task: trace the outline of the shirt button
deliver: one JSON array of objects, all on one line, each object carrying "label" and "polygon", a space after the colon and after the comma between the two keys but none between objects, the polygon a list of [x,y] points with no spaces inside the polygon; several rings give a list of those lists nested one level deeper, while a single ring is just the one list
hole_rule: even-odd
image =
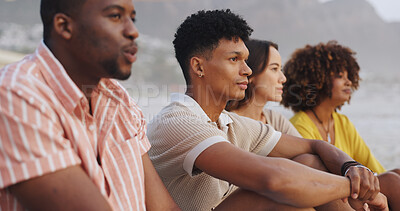
[{"label": "shirt button", "polygon": [[96,128],[96,126],[92,124],[92,125],[89,126],[89,130],[92,131],[94,131]]},{"label": "shirt button", "polygon": [[18,90],[17,93],[18,96],[21,96],[22,95],[22,91],[20,90]]},{"label": "shirt button", "polygon": [[32,104],[34,103],[34,98],[32,97],[30,98],[29,99],[29,103]]},{"label": "shirt button", "polygon": [[45,106],[43,105],[41,105],[40,110],[43,114],[45,111]]}]

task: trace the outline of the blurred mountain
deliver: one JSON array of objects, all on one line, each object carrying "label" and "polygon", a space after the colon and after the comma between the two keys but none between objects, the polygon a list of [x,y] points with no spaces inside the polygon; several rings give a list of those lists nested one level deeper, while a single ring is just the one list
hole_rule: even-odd
[{"label": "blurred mountain", "polygon": [[337,0],[321,3],[317,0],[249,0],[245,2],[241,0],[204,0],[200,1],[194,0],[168,1],[155,1],[149,2],[144,0],[134,3],[137,10],[138,29],[143,33],[172,41],[175,30],[188,15],[201,9],[229,8],[244,17],[254,29],[253,38],[272,40],[278,43],[284,62],[296,48],[302,47],[306,44],[315,44],[334,39],[356,51],[360,65],[368,71],[380,71],[384,70],[393,72],[400,69],[395,58],[400,55],[400,23],[386,23],[378,16],[374,8],[365,0]]},{"label": "blurred mountain", "polygon": [[24,25],[29,25],[41,23],[40,16],[40,0],[0,0],[0,22],[13,23]]},{"label": "blurred mountain", "polygon": [[[397,75],[398,78],[400,73],[396,57],[400,55],[400,23],[387,23],[380,18],[373,7],[365,0],[335,0],[324,3],[314,0],[194,0],[134,0],[137,13],[137,27],[146,40],[142,44],[152,44],[151,38],[164,43],[161,52],[168,52],[168,56],[164,58],[153,58],[149,64],[155,61],[164,61],[173,71],[172,75],[179,71],[176,62],[172,62],[173,56],[173,51],[171,43],[175,30],[187,16],[201,9],[216,9],[229,8],[244,17],[254,29],[253,37],[278,42],[283,61],[296,49],[308,44],[315,44],[337,39],[340,43],[348,46],[357,52],[357,58],[364,72],[379,73],[383,72]],[[3,24],[0,29],[0,39],[6,32],[3,26],[14,23],[22,26],[17,26],[29,31],[29,27],[37,33],[37,28],[31,27],[35,24],[40,24],[39,9],[40,0],[0,0],[0,20]],[[156,72],[163,68],[159,64],[153,68],[148,67],[150,72]],[[148,49],[150,46],[142,46],[142,49]],[[145,50],[145,52],[155,52],[157,51]],[[147,73],[149,78],[154,74]],[[159,52],[157,56],[163,56]]]}]

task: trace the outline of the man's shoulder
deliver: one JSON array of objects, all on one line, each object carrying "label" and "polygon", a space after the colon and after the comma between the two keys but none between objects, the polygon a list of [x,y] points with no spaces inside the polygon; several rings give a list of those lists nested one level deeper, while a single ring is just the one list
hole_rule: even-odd
[{"label": "man's shoulder", "polygon": [[40,71],[39,66],[37,62],[32,55],[27,55],[25,58],[17,62],[8,65],[0,69],[0,88],[1,92],[5,92],[15,94],[19,97],[27,100],[35,98],[40,98],[47,99],[50,94],[51,96],[51,90],[42,75]]},{"label": "man's shoulder", "polygon": [[170,104],[165,107],[149,122],[148,127],[150,131],[152,127],[153,127],[157,125],[166,123],[171,124],[178,122],[173,120],[175,119],[180,119],[185,118],[183,119],[196,118],[201,118],[194,113],[194,112],[184,105],[178,102],[171,102]]},{"label": "man's shoulder", "polygon": [[242,127],[247,127],[247,126],[256,124],[258,125],[262,124],[262,123],[256,120],[243,116],[241,116],[233,112],[230,112],[225,110],[221,113],[223,113],[227,115],[232,119],[232,123],[235,125],[240,125]]},{"label": "man's shoulder", "polygon": [[40,74],[37,70],[37,63],[30,57],[33,55],[28,55],[21,60],[7,65],[0,69],[0,86],[3,87],[13,88],[16,86],[14,85],[19,85],[22,83],[28,86],[34,84],[29,82],[35,81],[40,78]]}]

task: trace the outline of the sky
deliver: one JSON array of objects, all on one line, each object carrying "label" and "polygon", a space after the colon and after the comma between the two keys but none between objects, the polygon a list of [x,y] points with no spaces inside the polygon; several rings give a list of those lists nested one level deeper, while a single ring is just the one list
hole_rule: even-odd
[{"label": "sky", "polygon": [[[378,14],[386,21],[390,22],[394,22],[395,21],[400,22],[400,1],[398,0],[366,0],[369,2],[374,6]],[[332,0],[319,0],[322,2],[330,1]]]}]

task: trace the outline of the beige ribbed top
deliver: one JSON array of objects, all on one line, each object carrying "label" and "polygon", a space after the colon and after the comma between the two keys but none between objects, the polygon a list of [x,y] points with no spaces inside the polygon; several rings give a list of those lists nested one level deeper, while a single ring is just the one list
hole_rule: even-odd
[{"label": "beige ribbed top", "polygon": [[273,127],[276,131],[279,131],[283,133],[283,134],[287,134],[298,137],[302,137],[300,134],[290,121],[281,114],[272,110],[264,108],[263,113],[267,121],[267,125],[268,124]]},{"label": "beige ribbed top", "polygon": [[223,111],[219,119],[220,130],[216,123],[211,121],[198,104],[191,98],[185,95],[179,94],[172,97],[174,101],[162,110],[148,125],[148,137],[151,143],[152,147],[148,153],[156,169],[172,197],[183,210],[208,210],[217,205],[228,195],[232,192],[233,188],[226,182],[210,176],[194,167],[194,162],[198,155],[208,147],[216,143],[227,141],[244,150],[266,156],[274,148],[280,137],[281,133],[276,131],[270,126],[257,121],[228,112]]}]

